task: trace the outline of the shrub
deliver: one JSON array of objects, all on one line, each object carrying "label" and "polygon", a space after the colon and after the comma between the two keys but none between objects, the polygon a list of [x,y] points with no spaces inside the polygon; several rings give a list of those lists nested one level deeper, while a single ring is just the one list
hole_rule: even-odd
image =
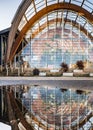
[{"label": "shrub", "polygon": [[34,70],[33,68],[33,74],[34,76],[39,75],[39,69],[35,68]]},{"label": "shrub", "polygon": [[82,90],[76,90],[76,93],[81,95],[82,94],[86,93]]},{"label": "shrub", "polygon": [[61,65],[60,65],[63,71],[63,72],[67,72],[68,70],[68,65],[66,63],[62,62]]},{"label": "shrub", "polygon": [[76,64],[79,70],[80,69],[84,69],[84,64],[82,60],[78,61],[77,60]]}]

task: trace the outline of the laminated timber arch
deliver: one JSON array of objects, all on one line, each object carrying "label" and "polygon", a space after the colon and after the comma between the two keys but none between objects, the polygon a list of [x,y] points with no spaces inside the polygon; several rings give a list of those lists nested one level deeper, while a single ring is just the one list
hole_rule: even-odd
[{"label": "laminated timber arch", "polygon": [[[44,28],[45,30],[47,24],[48,26],[54,23],[54,21],[61,22],[63,20],[60,18],[56,18],[58,19],[54,19],[47,22],[49,23],[46,22],[39,27],[39,29],[38,28],[37,30],[32,33],[32,38],[31,36],[32,40],[37,34],[38,36],[39,31],[38,33],[38,29],[41,33],[41,30],[42,32]],[[91,34],[87,32],[87,31],[83,26],[79,26],[79,24],[77,23],[74,22],[76,21],[72,21],[69,19],[64,19],[64,21],[69,23],[69,24],[73,23],[71,24],[77,28],[80,28],[80,31],[84,33],[84,34],[89,36],[88,37],[91,41],[92,39],[93,38]]]},{"label": "laminated timber arch", "polygon": [[[26,24],[22,29],[19,34],[17,38],[16,37],[14,44],[13,41],[14,37],[18,26],[17,26],[19,23],[18,21],[16,26],[15,25],[15,30],[12,29],[14,24],[15,24],[15,19],[13,24],[11,28],[11,29],[13,32],[13,35],[12,34],[10,30],[10,32],[8,42],[7,58],[6,59],[8,63],[9,61],[13,60],[13,58],[23,38],[25,34],[34,24],[35,23],[41,18],[45,15],[51,12],[56,10],[63,9],[71,10],[77,12],[78,12],[80,13],[78,14],[83,16],[91,22],[89,23],[93,23],[93,18],[92,14],[88,12],[88,11],[81,7],[77,5],[66,3],[57,3],[59,4],[55,4],[48,6],[36,13],[37,14],[33,16]],[[11,37],[11,41],[10,39]],[[12,47],[13,45],[13,49]]]},{"label": "laminated timber arch", "polygon": [[[31,39],[35,38],[39,33],[40,32],[42,32],[47,26],[51,25],[55,22],[62,22],[62,19],[61,18],[58,18],[48,21],[48,23],[46,22],[40,26],[39,27],[38,29],[31,34]],[[77,23],[74,22],[76,21],[72,21],[69,19],[64,19],[64,22],[66,22],[73,25],[75,27],[79,29],[80,29],[80,31],[84,33],[86,35],[87,35],[90,40],[92,40],[93,38],[91,34],[87,32],[87,30],[82,26],[81,26]],[[39,30],[39,31],[38,32],[38,30]],[[14,46],[14,48],[15,48],[15,47]],[[20,52],[20,51],[19,50],[19,52]]]}]

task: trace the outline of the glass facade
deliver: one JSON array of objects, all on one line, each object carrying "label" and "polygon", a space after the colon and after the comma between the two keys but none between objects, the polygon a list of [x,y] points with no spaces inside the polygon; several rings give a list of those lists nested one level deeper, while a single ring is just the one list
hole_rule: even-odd
[{"label": "glass facade", "polygon": [[[28,21],[30,19],[39,11],[48,6],[51,5],[59,3],[63,3],[61,2],[65,3],[66,2],[70,4],[74,4],[79,6],[88,11],[90,12],[88,13],[93,13],[93,1],[89,0],[57,0],[59,1],[55,0],[48,0],[42,1],[44,0],[38,0],[40,1],[34,0],[36,1],[32,1],[25,13],[23,17],[20,22],[18,29],[21,30],[23,27]],[[74,12],[75,13],[75,16],[74,15],[70,15],[75,17],[75,20],[74,18],[75,22],[77,18],[82,17],[84,17],[79,15],[78,16],[78,12]],[[66,19],[68,16],[71,20],[71,18],[69,14],[71,12],[73,12],[73,11],[68,10],[67,12],[66,10]],[[84,24],[87,24],[87,20],[85,20],[86,23]],[[82,23],[81,21],[80,23]],[[62,10],[61,11],[62,13]]]},{"label": "glass facade", "polygon": [[64,29],[60,28],[55,28],[55,26],[54,24],[48,27],[51,29],[46,28],[35,37],[36,38],[30,39],[30,40],[28,44],[22,51],[21,56],[22,56],[24,61],[27,61],[32,68],[35,67],[39,67],[39,68],[43,67],[48,68],[59,68],[61,63],[64,62],[68,64],[69,65],[73,65],[79,60],[81,60],[85,62],[93,62],[93,49],[92,44],[88,37],[86,35],[76,28],[71,26],[72,25],[66,24],[66,25]]},{"label": "glass facade", "polygon": [[[79,13],[74,11],[63,9],[65,10],[59,10],[53,11],[49,13],[41,18],[32,26],[30,30],[26,33],[25,38],[28,42],[28,44],[22,51],[21,55],[23,58],[23,60],[28,62],[30,67],[37,67],[42,68],[40,67],[51,68],[59,68],[61,63],[64,62],[68,64],[69,66],[73,65],[79,60],[81,60],[85,62],[93,62],[93,44],[92,33],[93,27],[92,23],[89,22],[83,15],[79,15]],[[84,1],[84,3],[83,3],[81,1],[72,0],[70,3],[79,5],[80,7],[82,3],[84,6],[86,6],[86,4],[85,3],[88,2],[88,4],[91,4],[90,9],[91,9],[93,3],[91,3],[88,1]],[[38,4],[41,9],[45,7],[44,4],[45,1],[35,1],[36,8],[32,8],[35,10],[39,9],[37,8]],[[33,2],[26,12],[27,15],[32,9],[31,9],[33,4]],[[46,1],[47,4],[50,4],[51,2],[56,3],[58,2],[56,0],[54,1]],[[70,1],[66,1],[64,2],[68,2]]]},{"label": "glass facade", "polygon": [[[66,42],[73,41],[73,39],[77,39],[77,42],[80,42],[83,32],[86,36],[84,36],[82,41],[86,42],[85,45],[85,47],[87,43],[87,47],[86,54],[82,54],[84,49],[85,48],[80,49],[82,48],[78,49],[83,51],[80,52],[78,51],[79,54],[75,54],[79,57],[75,58],[76,59],[80,60],[84,60],[83,59],[87,61],[89,56],[89,61],[91,61],[90,58],[91,57],[89,53],[92,47],[93,41],[93,25],[92,21],[93,11],[93,2],[90,0],[44,0],[34,0],[36,1],[31,0],[25,9],[25,6],[27,5],[24,6],[24,10],[22,15],[20,14],[21,15],[16,27],[19,31],[21,37],[21,31],[22,33],[24,38],[32,48],[31,52],[34,55],[30,54],[32,56],[28,56],[32,58],[27,58],[32,61],[35,59],[38,61],[40,57],[38,54],[34,54],[32,44],[33,44],[34,39],[40,38],[40,40],[42,39],[41,36],[42,38],[41,33],[42,35],[45,31],[46,34],[53,29],[53,32],[56,32],[56,29],[60,28],[60,29],[65,30],[60,34],[64,35],[62,36],[61,35],[61,40],[59,38],[59,42],[62,41],[63,41],[65,45],[64,38],[64,36],[66,34],[62,34],[67,32],[65,31],[67,28],[70,32],[70,36],[71,40],[69,40],[69,39],[69,35],[68,38],[66,37],[68,40],[69,41]],[[75,63],[75,61],[73,61],[74,58],[70,58],[73,57],[73,54],[69,54],[72,56],[68,57],[68,59],[72,59],[69,61],[65,60],[65,55],[69,55],[68,54],[64,54],[65,50],[62,50],[61,55],[61,59],[64,58],[61,61],[67,62],[68,64]],[[79,36],[74,37],[73,34],[73,32]],[[46,59],[47,61],[47,54],[43,54],[46,55],[45,61]],[[51,64],[55,67],[56,65],[54,66],[53,63],[49,63],[51,66]],[[73,49],[74,51],[73,47],[69,46],[71,47],[69,50]],[[56,58],[49,58],[52,59],[55,61]],[[35,66],[37,65],[34,65],[32,62],[32,66]],[[24,2],[21,4],[27,4]],[[16,42],[17,39],[13,40]],[[79,44],[75,46],[79,46],[80,43]],[[38,65],[38,66],[42,66],[43,65]],[[47,35],[46,38],[48,38],[49,39]],[[38,45],[36,46],[40,46],[42,45]],[[67,49],[67,53],[69,52]],[[16,15],[15,19],[17,17]],[[19,38],[18,38],[18,39],[22,40]],[[44,63],[47,64],[49,64],[48,63]],[[45,43],[45,38],[44,41]],[[57,41],[56,39],[55,42]],[[17,41],[20,42],[22,41]],[[50,50],[49,53],[51,52]],[[48,52],[43,52],[46,53]],[[52,57],[54,56],[49,56]],[[41,63],[36,63],[39,64]],[[61,7],[62,5],[62,9]],[[20,8],[19,11],[20,12]]]}]

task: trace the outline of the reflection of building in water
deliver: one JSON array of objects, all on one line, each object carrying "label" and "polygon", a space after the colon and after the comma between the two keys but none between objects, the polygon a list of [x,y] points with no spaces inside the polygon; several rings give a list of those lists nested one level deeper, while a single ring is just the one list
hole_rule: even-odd
[{"label": "reflection of building in water", "polygon": [[[31,109],[32,114],[36,116],[39,122],[43,123],[43,125],[46,125],[49,129],[51,128],[54,130],[56,126],[59,129],[68,129],[72,127],[72,128],[76,126],[77,128],[81,127],[80,128],[84,127],[84,124],[80,126],[79,127],[79,123],[83,121],[85,119],[86,115],[90,114],[92,111],[91,105],[89,101],[89,97],[93,95],[91,93],[87,93],[79,90],[77,94],[75,90],[65,90],[65,92],[63,88],[63,91],[58,88],[51,89],[47,87],[38,87],[37,90],[33,87],[32,86],[28,92],[30,94],[29,97],[30,97],[29,100],[31,100],[30,104],[27,105],[30,105],[25,107],[29,108],[30,111]],[[86,128],[91,127],[91,122],[88,127]],[[38,96],[36,96],[34,98],[34,94]],[[91,120],[93,119],[90,116]],[[23,100],[27,100],[29,99],[25,99]]]},{"label": "reflection of building in water", "polygon": [[[28,123],[30,123],[29,129],[28,130],[32,129],[30,127],[33,126],[37,129],[42,130],[40,129],[45,130],[45,129],[49,130],[51,129],[55,130],[55,128],[59,130],[60,129],[67,130],[71,129],[72,130],[77,129],[75,130],[80,130],[84,129],[84,130],[88,129],[92,129],[93,117],[93,103],[92,98],[93,100],[93,95],[91,91],[87,90],[86,91],[82,90],[70,89],[55,87],[45,86],[47,87],[41,86],[36,87],[38,86],[24,85],[20,86],[16,85],[18,86],[7,86],[1,87],[0,91],[1,95],[0,102],[1,106],[0,107],[0,116],[3,120],[7,116],[6,121],[12,123],[12,125],[18,127],[26,128],[28,127]],[[20,96],[20,92],[19,93],[20,88],[22,93],[21,94],[23,96]],[[26,118],[27,122],[24,122]]]}]

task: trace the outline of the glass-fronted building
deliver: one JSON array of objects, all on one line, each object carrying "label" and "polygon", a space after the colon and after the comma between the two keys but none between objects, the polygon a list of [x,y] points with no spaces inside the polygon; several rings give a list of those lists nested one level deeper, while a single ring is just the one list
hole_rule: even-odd
[{"label": "glass-fronted building", "polygon": [[[93,4],[91,1],[87,0],[80,0],[82,1],[76,0],[69,0],[65,1],[65,0],[60,1],[60,0],[51,1],[47,0],[32,1],[27,0],[26,2],[22,2],[22,3],[18,9],[16,14],[12,22],[12,24],[8,39],[8,44],[9,44],[7,52],[7,60],[10,61],[15,59],[16,61],[16,57],[21,56],[24,62],[28,62],[29,66],[29,67],[48,68],[59,68],[60,64],[64,62],[69,65],[67,66],[72,66],[79,60],[81,60],[86,63],[91,63],[91,67],[93,63],[93,31],[92,33],[93,27],[92,19],[93,17],[93,11],[92,6],[93,8]],[[22,46],[22,50],[17,54],[17,51],[20,45]],[[16,38],[15,35],[16,30],[19,30],[19,34]],[[25,39],[27,43],[26,45],[22,44],[23,38]],[[24,9],[20,12],[20,7]],[[18,19],[16,22],[16,18]],[[12,39],[11,37],[12,34]]]},{"label": "glass-fronted building", "polygon": [[[16,77],[9,77],[0,81],[1,86],[0,91],[0,117],[9,123],[14,130],[92,130],[93,128],[93,76],[93,0],[22,0],[16,12],[9,30],[4,30],[0,32],[0,68],[1,66],[0,74],[6,74],[3,76],[18,76]],[[60,66],[63,62],[66,66],[70,68],[66,74],[64,71],[60,71]],[[84,69],[77,69],[76,65],[77,61],[82,61],[84,64]],[[37,72],[41,72],[41,75],[39,75],[32,73],[35,68]],[[57,73],[61,72],[60,75]]]}]

